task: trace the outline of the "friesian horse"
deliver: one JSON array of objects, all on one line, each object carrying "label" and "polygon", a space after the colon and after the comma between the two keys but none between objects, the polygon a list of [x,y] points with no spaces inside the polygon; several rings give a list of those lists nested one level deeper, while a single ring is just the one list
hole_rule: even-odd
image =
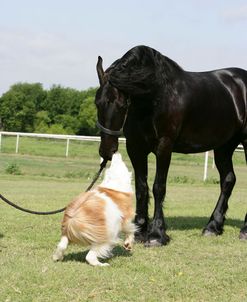
[{"label": "friesian horse", "polygon": [[[240,142],[243,145],[247,161],[247,71],[239,68],[228,68],[205,72],[189,72],[182,69],[178,64],[154,49],[146,46],[137,46],[128,51],[123,57],[117,60],[104,72],[102,65],[102,58],[98,57],[97,70],[100,86],[96,93],[95,102],[97,108],[98,124],[101,131],[100,155],[105,159],[111,160],[113,154],[118,148],[118,137],[121,133],[122,127],[126,142],[127,151],[135,172],[136,203],[136,211],[135,222],[140,229],[136,235],[137,239],[144,241],[146,246],[155,246],[164,245],[169,242],[169,237],[166,233],[166,226],[162,206],[166,192],[166,183],[172,152],[185,153],[196,153],[214,149],[215,163],[220,175],[220,184],[221,192],[215,208],[203,232],[204,235],[222,235],[225,217],[228,206],[228,201],[236,180],[233,168],[232,159],[233,152]],[[148,169],[147,158],[152,151],[156,157],[156,173],[153,188],[155,206],[153,220],[149,221],[148,211],[149,193],[147,178]],[[240,239],[247,239],[247,218],[240,232]]]}]

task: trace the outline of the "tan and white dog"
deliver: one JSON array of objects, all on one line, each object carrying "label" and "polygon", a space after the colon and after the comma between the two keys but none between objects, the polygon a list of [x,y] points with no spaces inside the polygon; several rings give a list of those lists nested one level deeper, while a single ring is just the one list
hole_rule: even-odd
[{"label": "tan and white dog", "polygon": [[107,258],[111,256],[111,251],[115,245],[119,242],[119,234],[122,230],[125,234],[124,248],[128,250],[132,249],[134,241],[134,233],[136,229],[132,221],[134,217],[133,200],[133,196],[131,184],[131,174],[128,170],[119,153],[113,155],[110,167],[106,170],[103,182],[93,190],[81,194],[77,197],[67,206],[62,223],[62,237],[53,256],[54,261],[62,260],[66,249],[69,243],[74,243],[81,244],[85,246],[90,246],[90,250],[86,256],[86,261],[93,266],[105,266],[109,263],[101,263],[97,258]]}]

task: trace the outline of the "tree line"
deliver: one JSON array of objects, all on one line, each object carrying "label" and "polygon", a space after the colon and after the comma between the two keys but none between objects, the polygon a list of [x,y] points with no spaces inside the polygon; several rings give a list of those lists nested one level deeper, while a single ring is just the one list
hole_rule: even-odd
[{"label": "tree line", "polygon": [[82,91],[70,88],[65,88],[58,85],[52,86],[49,90],[45,90],[40,83],[18,83],[10,87],[10,89],[0,97],[0,130],[4,131],[25,132],[47,133],[60,134],[93,135],[98,134],[98,130],[95,125],[96,123],[96,108],[94,102],[95,93],[97,88],[92,88]]}]

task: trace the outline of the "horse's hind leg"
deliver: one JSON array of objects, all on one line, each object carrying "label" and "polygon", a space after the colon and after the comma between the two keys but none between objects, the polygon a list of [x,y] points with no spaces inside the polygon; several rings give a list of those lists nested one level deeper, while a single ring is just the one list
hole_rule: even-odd
[{"label": "horse's hind leg", "polygon": [[244,225],[241,229],[239,237],[241,240],[247,240],[247,213],[245,217]]},{"label": "horse's hind leg", "polygon": [[236,177],[233,169],[232,160],[232,155],[236,146],[228,147],[230,146],[226,146],[221,148],[214,151],[215,163],[220,175],[220,180],[221,192],[218,201],[214,210],[207,225],[203,231],[203,235],[219,235],[223,233],[223,228],[225,219],[225,215],[228,208],[228,200],[231,194],[236,181]]},{"label": "horse's hind leg", "polygon": [[[244,222],[244,226],[241,228],[239,238],[243,240],[247,240],[247,214],[246,214]],[[243,145],[245,154],[246,164],[247,162],[247,139],[241,141]]]}]

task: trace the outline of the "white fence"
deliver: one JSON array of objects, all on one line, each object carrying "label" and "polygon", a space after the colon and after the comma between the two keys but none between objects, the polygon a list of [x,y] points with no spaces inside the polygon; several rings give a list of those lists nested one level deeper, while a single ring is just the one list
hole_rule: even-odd
[{"label": "white fence", "polygon": [[[28,133],[14,132],[8,132],[2,131],[4,132],[0,132],[0,151],[1,153],[2,142],[2,138],[4,135],[7,136],[16,136],[16,145],[15,152],[18,153],[19,149],[19,143],[20,137],[33,137],[40,138],[57,139],[66,140],[66,144],[65,155],[67,158],[69,154],[69,148],[70,140],[87,141],[100,142],[100,137],[98,136],[85,136],[69,135],[49,134]],[[203,180],[204,182],[207,178],[208,168],[208,162],[209,152],[205,152],[204,172],[203,176]],[[243,146],[239,145],[236,150],[237,151],[244,151]],[[120,143],[121,142],[126,142],[125,138],[119,138]]]},{"label": "white fence", "polygon": [[[18,153],[19,149],[19,143],[20,137],[31,137],[40,138],[55,139],[66,140],[66,144],[65,155],[67,158],[69,154],[69,149],[70,141],[72,140],[83,141],[87,141],[100,142],[100,137],[96,136],[84,136],[70,135],[50,134],[27,133],[15,132],[8,132],[2,131],[4,132],[0,132],[0,151],[1,153],[2,142],[2,138],[4,135],[7,136],[16,136],[16,145],[15,152]],[[125,142],[125,138],[119,138],[119,141],[124,142]]]},{"label": "white fence", "polygon": [[[205,152],[205,157],[204,168],[203,181],[206,181],[207,177],[208,169],[208,163],[209,151]],[[243,152],[244,150],[243,146],[241,144],[239,145],[238,146],[235,151],[238,151]],[[214,159],[213,161],[213,169],[214,167]]]}]

